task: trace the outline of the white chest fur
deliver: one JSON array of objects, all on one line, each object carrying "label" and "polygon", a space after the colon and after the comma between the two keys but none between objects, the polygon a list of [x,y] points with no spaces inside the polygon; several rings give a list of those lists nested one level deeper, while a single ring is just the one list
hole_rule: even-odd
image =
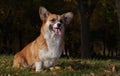
[{"label": "white chest fur", "polygon": [[58,59],[59,58],[62,52],[60,47],[61,41],[61,36],[55,35],[51,36],[53,37],[47,36],[50,38],[46,38],[47,48],[45,49],[40,49],[39,52],[39,56],[40,60],[44,63],[44,66],[48,67],[54,64],[55,64],[57,58]]},{"label": "white chest fur", "polygon": [[45,49],[40,49],[39,52],[39,56],[40,60],[45,61],[46,61],[50,60],[51,62],[51,60],[54,61],[59,58],[62,52],[60,47],[61,41],[61,36],[55,35],[50,35],[52,36],[47,36],[46,38],[47,48]]}]

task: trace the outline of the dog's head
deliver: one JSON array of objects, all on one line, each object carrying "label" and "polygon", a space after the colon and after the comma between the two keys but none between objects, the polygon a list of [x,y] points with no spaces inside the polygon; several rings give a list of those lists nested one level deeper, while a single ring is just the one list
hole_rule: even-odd
[{"label": "dog's head", "polygon": [[60,35],[59,36],[63,34],[64,32],[64,25],[69,24],[72,18],[73,18],[73,14],[71,12],[65,13],[61,15],[53,14],[48,11],[47,10],[46,8],[42,7],[40,7],[39,10],[39,14],[41,19],[43,23],[41,31],[43,28],[44,30],[44,32],[48,32],[52,33],[56,35]]}]

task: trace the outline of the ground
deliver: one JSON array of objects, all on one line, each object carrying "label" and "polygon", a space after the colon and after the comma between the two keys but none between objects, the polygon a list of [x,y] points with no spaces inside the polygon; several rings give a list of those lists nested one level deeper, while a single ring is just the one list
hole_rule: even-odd
[{"label": "ground", "polygon": [[60,58],[57,64],[56,69],[55,69],[51,71],[48,69],[36,73],[34,70],[22,68],[18,69],[13,69],[12,67],[13,55],[0,55],[0,76],[120,76],[120,60],[110,59],[106,60],[88,59],[85,60],[85,59],[74,58],[70,59],[64,58]]}]

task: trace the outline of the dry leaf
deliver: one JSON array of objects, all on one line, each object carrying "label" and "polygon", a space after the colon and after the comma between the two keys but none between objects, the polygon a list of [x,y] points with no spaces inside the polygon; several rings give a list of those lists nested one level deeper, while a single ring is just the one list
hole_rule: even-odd
[{"label": "dry leaf", "polygon": [[116,66],[112,64],[109,64],[110,69],[112,72],[116,72]]},{"label": "dry leaf", "polygon": [[112,68],[112,72],[116,72],[116,68],[113,64]]},{"label": "dry leaf", "polygon": [[69,71],[73,71],[73,68],[70,66],[66,67],[65,69]]},{"label": "dry leaf", "polygon": [[107,70],[103,70],[107,73],[111,73],[111,71]]},{"label": "dry leaf", "polygon": [[11,76],[9,73],[8,76]]},{"label": "dry leaf", "polygon": [[54,67],[51,67],[49,68],[51,72],[52,71],[54,70]]},{"label": "dry leaf", "polygon": [[97,76],[93,73],[90,73],[91,76]]},{"label": "dry leaf", "polygon": [[90,64],[90,61],[88,60],[87,59],[86,64]]},{"label": "dry leaf", "polygon": [[57,70],[61,70],[61,67],[57,66],[55,66],[56,71]]},{"label": "dry leaf", "polygon": [[62,70],[61,67],[57,66],[53,67],[50,67],[50,71],[59,72]]},{"label": "dry leaf", "polygon": [[56,73],[57,72],[58,72],[62,71],[61,67],[57,66],[55,68]]}]

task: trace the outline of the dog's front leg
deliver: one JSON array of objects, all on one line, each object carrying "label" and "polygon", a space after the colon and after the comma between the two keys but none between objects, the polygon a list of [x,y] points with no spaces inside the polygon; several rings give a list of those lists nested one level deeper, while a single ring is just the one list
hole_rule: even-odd
[{"label": "dog's front leg", "polygon": [[35,62],[35,68],[36,72],[40,72],[42,69],[42,62]]}]

